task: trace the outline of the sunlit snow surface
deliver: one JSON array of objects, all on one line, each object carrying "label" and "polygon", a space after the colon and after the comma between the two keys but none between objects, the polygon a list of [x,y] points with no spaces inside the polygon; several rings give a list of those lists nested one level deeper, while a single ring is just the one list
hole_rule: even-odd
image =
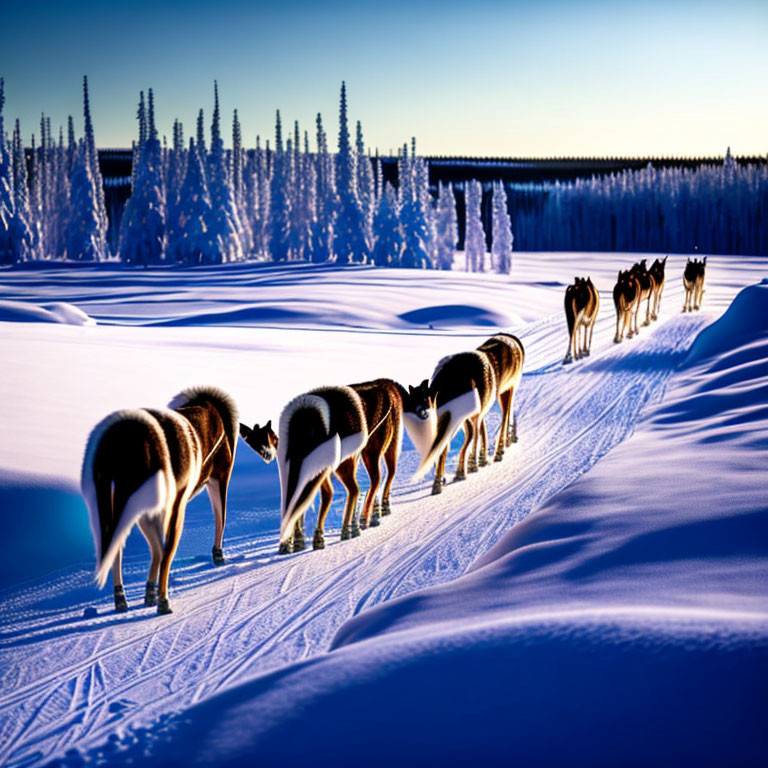
[{"label": "sunlit snow surface", "polygon": [[[0,353],[6,373],[0,380],[0,505],[4,527],[0,639],[0,764],[27,765],[61,757],[66,763],[140,761],[147,750],[159,764],[261,761],[340,763],[475,759],[550,764],[676,763],[721,764],[728,749],[743,765],[767,747],[756,716],[766,710],[766,584],[765,456],[766,324],[757,340],[748,328],[765,303],[751,294],[695,345],[695,361],[684,363],[697,334],[723,311],[740,290],[768,274],[766,259],[709,258],[703,313],[681,315],[683,257],[669,257],[661,320],[635,339],[614,346],[611,290],[617,271],[636,259],[626,254],[515,254],[512,277],[292,265],[191,270],[45,269],[0,272],[0,301],[71,304],[99,323],[90,327],[29,322],[0,322]],[[132,610],[122,617],[111,612],[111,595],[91,585],[93,558],[85,508],[75,490],[83,447],[92,424],[114,408],[164,404],[179,388],[208,381],[233,393],[247,422],[273,420],[290,397],[313,386],[391,376],[405,384],[421,382],[443,355],[476,346],[498,328],[519,334],[527,349],[526,372],[517,404],[521,441],[498,463],[431,498],[429,483],[407,484],[417,460],[406,441],[391,517],[352,542],[333,543],[324,551],[277,557],[278,474],[241,443],[232,481],[223,568],[212,567],[213,516],[204,497],[193,501],[172,576],[173,617],[160,617],[139,605],[149,557],[138,532],[130,538],[124,572]],[[588,273],[601,291],[602,304],[591,359],[562,367],[567,341],[561,303],[565,284]],[[590,471],[596,462],[637,428],[637,432]],[[339,498],[328,525],[339,526]]]}]

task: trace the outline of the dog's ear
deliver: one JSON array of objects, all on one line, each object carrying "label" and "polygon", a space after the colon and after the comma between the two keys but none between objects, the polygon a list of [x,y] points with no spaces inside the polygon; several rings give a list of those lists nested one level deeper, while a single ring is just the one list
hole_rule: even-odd
[{"label": "dog's ear", "polygon": [[408,387],[408,391],[410,395],[413,395],[414,389],[412,385],[409,385]]},{"label": "dog's ear", "polygon": [[271,430],[271,418],[265,425],[264,429],[268,431]]},{"label": "dog's ear", "polygon": [[424,379],[420,386],[428,389],[429,383],[428,379]]},{"label": "dog's ear", "polygon": [[249,427],[242,423],[240,423],[239,429],[240,435],[243,439],[247,439],[252,430]]}]

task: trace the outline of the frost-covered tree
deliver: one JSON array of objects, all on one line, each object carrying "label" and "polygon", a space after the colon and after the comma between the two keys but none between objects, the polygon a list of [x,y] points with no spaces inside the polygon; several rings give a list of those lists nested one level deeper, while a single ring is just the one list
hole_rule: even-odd
[{"label": "frost-covered tree", "polygon": [[290,259],[291,237],[290,228],[291,216],[289,188],[290,182],[290,158],[286,158],[283,148],[280,114],[278,109],[276,116],[276,126],[275,133],[276,149],[273,156],[272,178],[270,188],[269,248],[273,261],[284,261]]},{"label": "frost-covered tree", "polygon": [[31,224],[31,214],[29,204],[26,160],[20,134],[20,126],[17,118],[15,122],[12,145],[13,171],[13,214],[11,219],[10,234],[12,253],[11,262],[16,263],[36,258],[34,236]]},{"label": "frost-covered tree", "polygon": [[351,146],[348,127],[346,86],[342,81],[340,100],[339,121],[338,152],[336,158],[336,182],[338,205],[334,233],[334,249],[339,263],[364,262],[369,252],[365,237],[365,221],[358,194],[356,166],[356,158]]},{"label": "frost-covered tree", "polygon": [[431,234],[422,197],[417,170],[417,159],[414,153],[409,157],[406,146],[400,151],[399,168],[399,215],[404,241],[404,246],[401,258],[401,266],[408,268],[428,268],[432,266],[431,253]]},{"label": "frost-covered tree", "polygon": [[208,161],[208,186],[213,212],[211,223],[213,236],[218,240],[224,262],[239,260],[244,257],[240,235],[241,226],[228,170],[221,132],[219,103],[217,82],[214,86],[215,103],[211,129],[211,149]]},{"label": "frost-covered tree", "polygon": [[161,147],[158,137],[155,121],[153,91],[148,89],[148,116],[146,111],[143,92],[140,93],[138,116],[139,124],[139,143],[137,147],[132,193],[126,205],[120,226],[119,252],[121,260],[126,263],[144,266],[161,263],[165,258],[167,241],[166,202]]},{"label": "frost-covered tree", "polygon": [[84,141],[86,149],[86,156],[94,186],[95,211],[99,226],[98,236],[99,248],[105,258],[108,254],[107,240],[108,222],[104,194],[103,181],[100,170],[98,153],[96,149],[94,129],[91,115],[87,76],[84,76],[83,81],[84,136]]},{"label": "frost-covered tree", "polygon": [[7,264],[15,261],[15,251],[11,237],[11,224],[14,214],[13,171],[11,157],[7,147],[3,113],[4,103],[4,80],[0,77],[0,264]]},{"label": "frost-covered tree", "polygon": [[327,136],[323,127],[321,116],[318,112],[316,120],[317,136],[316,192],[316,208],[314,220],[311,226],[311,258],[313,262],[319,263],[331,260],[334,254],[336,214],[338,208],[335,183],[334,162],[328,150]]},{"label": "frost-covered tree", "polygon": [[70,180],[70,215],[66,229],[66,257],[71,260],[87,260],[100,261],[106,257],[106,247],[102,232],[101,222],[98,212],[98,199],[85,142],[80,140]]},{"label": "frost-covered tree", "polygon": [[509,273],[511,269],[513,242],[513,236],[511,228],[511,220],[508,212],[506,192],[502,183],[498,182],[493,185],[492,210],[492,255],[494,269],[500,273]]},{"label": "frost-covered tree", "polygon": [[237,222],[239,226],[239,235],[243,256],[250,254],[253,250],[253,237],[250,218],[246,212],[246,196],[245,183],[243,178],[245,167],[245,155],[242,145],[242,134],[237,110],[234,110],[232,134],[233,146],[231,156],[231,184],[234,202],[234,207],[237,214]]},{"label": "frost-covered tree", "polygon": [[467,183],[465,187],[466,211],[465,247],[466,267],[468,272],[484,271],[485,250],[486,244],[481,215],[482,189],[480,182],[473,180]]},{"label": "frost-covered tree", "polygon": [[396,267],[401,265],[404,242],[398,214],[398,203],[396,194],[391,185],[387,182],[378,201],[373,228],[376,234],[373,256],[374,263],[378,266],[389,266]]},{"label": "frost-covered tree", "polygon": [[372,164],[369,155],[365,152],[361,122],[357,120],[356,129],[356,147],[357,181],[358,195],[364,223],[364,235],[367,249],[369,253],[372,251],[374,239],[373,228],[373,221],[376,208],[376,190]]},{"label": "frost-covered tree", "polygon": [[458,241],[458,224],[455,199],[452,184],[444,185],[440,182],[438,195],[436,219],[437,267],[444,270],[452,269]]},{"label": "frost-covered tree", "polygon": [[217,238],[213,234],[210,225],[213,215],[211,203],[206,184],[201,153],[197,149],[194,140],[190,139],[185,176],[179,195],[178,220],[173,222],[170,228],[173,238],[169,243],[169,252],[178,263],[185,265],[215,264],[221,263],[222,257]]}]

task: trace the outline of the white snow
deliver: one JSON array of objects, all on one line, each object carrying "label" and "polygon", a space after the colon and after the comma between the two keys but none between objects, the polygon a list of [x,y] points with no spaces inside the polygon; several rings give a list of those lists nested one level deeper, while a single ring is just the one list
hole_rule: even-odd
[{"label": "white snow", "polygon": [[[71,301],[100,322],[95,328],[8,322],[1,326],[0,353],[10,375],[0,378],[0,506],[13,543],[5,545],[0,630],[0,764],[24,765],[85,755],[94,763],[141,761],[146,750],[157,763],[311,762],[324,764],[432,758],[549,764],[647,764],[660,755],[670,763],[713,764],[727,752],[746,765],[767,746],[758,713],[765,708],[767,618],[765,601],[766,333],[750,339],[743,307],[766,306],[748,290],[715,329],[700,336],[691,360],[675,375],[698,333],[744,288],[768,274],[766,259],[710,258],[703,313],[681,314],[683,257],[669,257],[661,320],[632,340],[614,346],[611,289],[617,272],[638,258],[627,254],[515,254],[511,276],[297,266],[133,271],[107,268],[0,272],[0,300]],[[511,319],[500,328],[519,335],[526,347],[526,369],[516,406],[520,438],[504,459],[431,498],[428,480],[411,487],[407,481],[421,458],[406,439],[391,515],[357,539],[286,557],[275,555],[280,521],[278,473],[242,444],[238,449],[224,543],[227,566],[212,567],[213,515],[205,498],[193,501],[172,573],[172,617],[139,606],[150,558],[141,537],[130,537],[123,569],[131,611],[114,615],[110,591],[99,592],[90,580],[93,564],[85,506],[73,491],[88,430],[111,409],[162,404],[176,391],[196,383],[212,383],[233,394],[245,422],[274,420],[289,398],[320,384],[345,384],[385,375],[416,385],[445,354],[473,348],[499,328],[461,324],[434,330],[401,319],[404,313],[450,306],[473,307]],[[576,275],[591,275],[603,297],[591,358],[565,367],[559,365],[568,342],[562,307],[564,287]],[[250,327],[194,325],[240,306]],[[85,528],[62,557],[58,531]],[[341,500],[337,497],[327,528],[337,530]]]}]

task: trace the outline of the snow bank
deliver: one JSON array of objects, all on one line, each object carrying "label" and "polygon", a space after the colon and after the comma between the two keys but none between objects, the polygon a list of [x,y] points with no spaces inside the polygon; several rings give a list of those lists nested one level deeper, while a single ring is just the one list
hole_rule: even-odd
[{"label": "snow bank", "polygon": [[40,305],[17,301],[0,301],[0,322],[36,322],[57,323],[83,326],[96,324],[95,320],[74,305],[64,302],[56,302]]},{"label": "snow bank", "polygon": [[700,334],[690,352],[688,361],[692,363],[732,349],[745,344],[752,339],[765,338],[768,333],[768,278],[764,278],[761,283],[744,288],[736,297],[730,307],[720,319]]},{"label": "snow bank", "polygon": [[336,636],[333,652],[232,689],[185,712],[184,723],[153,746],[153,763],[234,765],[255,760],[316,765],[407,762],[545,765],[763,765],[768,748],[764,719],[768,697],[768,509],[764,500],[768,476],[768,414],[764,394],[768,385],[768,292],[761,287],[742,293],[720,328],[752,328],[743,346],[712,355],[705,341],[723,336],[713,332],[698,337],[710,356],[704,364],[694,357],[675,378],[663,403],[647,416],[635,435],[612,451],[594,469],[509,531],[464,578],[375,606],[345,624]]}]

